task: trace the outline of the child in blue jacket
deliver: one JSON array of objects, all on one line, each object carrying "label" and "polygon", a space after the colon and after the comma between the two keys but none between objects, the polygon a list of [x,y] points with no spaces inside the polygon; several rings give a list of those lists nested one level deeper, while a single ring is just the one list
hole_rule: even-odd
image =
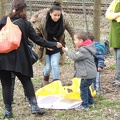
[{"label": "child in blue jacket", "polygon": [[103,71],[104,65],[104,61],[105,49],[105,45],[99,42],[93,40],[95,39],[93,35],[93,34],[88,32],[88,36],[94,43],[96,50],[95,58],[93,59],[95,59],[95,63],[97,68],[97,75],[95,79],[93,81],[94,90],[96,91],[98,97],[100,94],[100,80],[101,82],[100,77],[102,69]]}]

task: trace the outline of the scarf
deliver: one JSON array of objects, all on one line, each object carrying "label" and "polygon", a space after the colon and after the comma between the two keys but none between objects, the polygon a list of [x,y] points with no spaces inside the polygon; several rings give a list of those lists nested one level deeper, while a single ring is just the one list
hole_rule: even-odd
[{"label": "scarf", "polygon": [[56,22],[54,22],[51,18],[49,11],[47,14],[46,21],[46,32],[47,30],[48,38],[46,38],[50,41],[59,41],[60,36],[64,33],[63,22],[63,18],[62,13],[60,19]]}]

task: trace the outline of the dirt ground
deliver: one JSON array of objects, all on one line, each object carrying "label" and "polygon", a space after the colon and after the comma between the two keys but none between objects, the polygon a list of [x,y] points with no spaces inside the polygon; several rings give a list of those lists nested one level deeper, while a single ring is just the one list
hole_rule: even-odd
[{"label": "dirt ground", "polygon": [[[33,114],[32,116],[29,108],[29,104],[24,100],[24,94],[22,86],[19,80],[16,80],[15,90],[14,97],[15,100],[15,104],[13,104],[13,109],[14,119],[12,120],[23,120],[21,119],[28,120],[61,120],[63,119],[57,119],[53,117],[53,114],[60,115],[58,114],[62,114],[65,112],[61,113],[62,112],[58,110],[50,110],[43,116],[39,118],[40,117],[35,117]],[[117,101],[120,100],[120,86],[119,88],[113,87],[111,83],[114,79],[115,71],[115,69],[111,67],[115,62],[113,56],[110,56],[105,59],[105,66],[103,71],[101,75],[101,95],[107,100],[113,101]],[[72,83],[72,78],[74,69],[73,65],[73,61],[72,61],[67,58],[66,57],[66,61],[65,65],[60,66],[60,79],[63,85],[71,85]],[[41,63],[37,62],[38,63],[35,63],[33,67],[34,71],[34,77],[33,82],[35,90],[35,91],[41,88],[41,82],[43,75],[43,66]],[[3,115],[2,116],[3,110],[3,103],[2,98],[1,96],[0,108],[1,113],[0,115],[0,119],[1,119]],[[52,74],[50,77],[50,81],[52,81]],[[71,114],[70,112],[76,112],[74,111],[70,111],[67,115]],[[75,120],[80,120],[76,118],[78,117],[76,116]],[[69,120],[67,118],[63,120]],[[1,90],[1,86],[0,88]],[[37,80],[34,80],[35,79]]]},{"label": "dirt ground", "polygon": [[[115,73],[115,69],[110,66],[114,66],[115,62],[114,57],[112,56],[107,56],[105,59],[105,66],[103,72],[102,70],[101,79],[101,95],[105,97],[107,99],[113,100],[117,100],[119,99],[120,101],[120,87],[113,87],[111,83],[114,79]],[[74,61],[69,60],[71,59],[66,59],[66,64],[61,66],[60,67],[60,79],[63,85],[70,85],[72,84],[72,80],[71,82],[74,69],[73,62]],[[34,67],[34,76],[37,77],[41,77],[42,80],[43,72],[43,65],[41,64],[35,64]],[[50,81],[52,81],[52,74],[50,77]]]}]

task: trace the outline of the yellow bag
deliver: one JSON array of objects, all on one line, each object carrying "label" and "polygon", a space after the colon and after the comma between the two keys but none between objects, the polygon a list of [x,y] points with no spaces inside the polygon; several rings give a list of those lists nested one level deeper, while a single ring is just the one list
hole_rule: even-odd
[{"label": "yellow bag", "polygon": [[42,96],[53,95],[58,95],[59,94],[59,90],[60,92],[62,88],[61,81],[57,80],[59,81],[55,81],[47,85],[42,88],[41,88],[38,90],[37,90],[35,94],[36,94],[36,97]]},{"label": "yellow bag", "polygon": [[[59,95],[59,96],[64,98],[67,99],[74,100],[78,100],[82,99],[80,97],[80,84],[81,80],[78,78],[73,78],[72,81],[72,85],[70,86],[62,86],[61,81],[57,80],[59,81],[55,81],[38,90],[37,90],[35,94],[36,94],[36,97],[42,96],[55,95]],[[90,85],[90,90],[93,97],[96,95],[95,91],[93,90],[91,86]]]},{"label": "yellow bag", "polygon": [[[67,99],[76,100],[80,100],[81,99],[80,96],[80,89],[81,79],[77,78],[73,78],[72,81],[72,85],[70,86],[65,86],[61,87],[64,89],[60,92],[60,96]],[[90,85],[90,90],[93,97],[97,94],[96,93]]]},{"label": "yellow bag", "polygon": [[80,97],[80,84],[81,80],[77,78],[73,78],[72,81],[72,85],[70,86],[63,86],[61,91],[60,92],[60,96],[67,99],[78,100],[82,99]]}]

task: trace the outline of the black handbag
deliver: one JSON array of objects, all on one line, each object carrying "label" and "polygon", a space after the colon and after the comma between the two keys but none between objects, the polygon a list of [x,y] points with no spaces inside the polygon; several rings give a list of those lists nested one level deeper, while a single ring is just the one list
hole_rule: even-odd
[{"label": "black handbag", "polygon": [[33,51],[31,46],[29,45],[28,44],[29,53],[30,51],[30,56],[32,64],[35,64],[33,63],[37,62],[38,58],[38,55]]}]

